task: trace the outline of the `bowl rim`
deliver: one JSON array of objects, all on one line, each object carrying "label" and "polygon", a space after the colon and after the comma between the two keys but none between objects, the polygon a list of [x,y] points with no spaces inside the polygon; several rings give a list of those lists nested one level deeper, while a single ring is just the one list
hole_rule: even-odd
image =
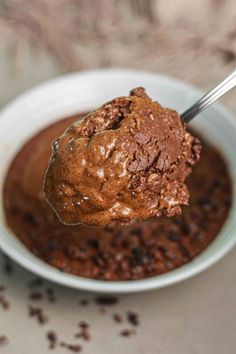
[{"label": "bowl rim", "polygon": [[[59,284],[77,289],[105,293],[125,293],[140,292],[160,288],[174,284],[187,279],[201,272],[214,264],[233,248],[236,243],[236,231],[235,237],[229,238],[222,247],[217,249],[210,257],[203,259],[200,263],[196,262],[198,256],[190,262],[172,271],[159,275],[139,280],[119,281],[108,281],[91,279],[61,272],[57,269],[47,264],[39,259],[26,249],[29,259],[19,252],[3,239],[0,243],[1,250],[20,265],[26,269],[42,277]],[[191,85],[164,75],[141,70],[117,68],[112,68],[108,69],[103,69],[89,70],[67,74],[39,85],[34,88],[27,91],[14,99],[0,111],[0,124],[12,111],[20,109],[18,108],[33,98],[42,94],[47,90],[51,90],[62,84],[69,85],[74,80],[78,80],[82,77],[90,76],[94,77],[125,74],[126,75],[139,75],[155,79],[163,80],[170,85],[177,87],[181,89],[191,91],[194,96],[201,96],[204,92]],[[215,103],[213,108],[226,118],[226,121],[232,125],[236,132],[236,121],[232,113],[219,103]],[[8,234],[15,235],[8,228]],[[227,233],[233,232],[232,226]],[[189,267],[189,264],[193,265],[195,263],[195,267]],[[23,245],[18,239],[16,241]],[[232,206],[230,214],[234,208]],[[34,258],[38,262],[33,262]],[[235,190],[234,192],[234,200],[235,198]]]}]

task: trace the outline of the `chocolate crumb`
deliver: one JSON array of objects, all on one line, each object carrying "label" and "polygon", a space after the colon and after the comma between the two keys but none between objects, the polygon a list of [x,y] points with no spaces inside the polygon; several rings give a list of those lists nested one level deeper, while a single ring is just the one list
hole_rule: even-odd
[{"label": "chocolate crumb", "polygon": [[10,307],[10,303],[6,298],[4,295],[0,295],[0,305],[1,305],[3,309],[8,310]]},{"label": "chocolate crumb", "polygon": [[42,300],[44,296],[43,295],[41,292],[35,291],[36,292],[32,292],[29,296],[30,300],[36,301],[41,300]]},{"label": "chocolate crumb", "polygon": [[113,318],[115,322],[120,323],[124,322],[123,321],[123,318],[120,314],[116,313],[114,315],[113,313]]},{"label": "chocolate crumb", "polygon": [[87,322],[83,321],[82,320],[79,324],[79,327],[83,329],[85,329],[89,328],[89,324]]},{"label": "chocolate crumb", "polygon": [[52,303],[56,302],[56,299],[54,289],[50,288],[47,288],[46,291],[48,301]]},{"label": "chocolate crumb", "polygon": [[76,345],[68,344],[64,342],[60,342],[60,346],[63,347],[67,348],[68,349],[73,352],[77,353],[81,351],[82,350],[82,346],[77,344]]},{"label": "chocolate crumb", "polygon": [[87,341],[89,341],[91,338],[90,334],[87,328],[86,329],[82,329],[82,331],[77,333],[76,335],[75,333],[75,337],[78,338],[82,338]]},{"label": "chocolate crumb", "polygon": [[81,331],[79,333],[75,334],[75,337],[78,338],[83,338],[85,340],[90,340],[91,338],[89,331],[89,324],[87,322],[83,321],[82,320],[79,324],[79,326],[81,329]]},{"label": "chocolate crumb", "polygon": [[133,330],[126,329],[120,332],[120,335],[125,337],[129,337],[137,333],[135,332],[137,331]]},{"label": "chocolate crumb", "polygon": [[46,291],[47,295],[51,295],[50,296],[54,295],[54,290],[51,288],[47,288]]},{"label": "chocolate crumb", "polygon": [[7,336],[3,335],[0,335],[0,346],[2,346],[8,343],[9,339],[8,340]]},{"label": "chocolate crumb", "polygon": [[54,331],[50,331],[47,333],[47,337],[49,341],[49,349],[54,349],[56,347],[57,343],[57,335]]},{"label": "chocolate crumb", "polygon": [[40,278],[34,278],[36,279],[32,279],[29,283],[29,287],[32,288],[38,287],[42,286],[43,282],[44,281]]},{"label": "chocolate crumb", "polygon": [[43,324],[47,323],[49,319],[48,318],[44,313],[42,308],[37,307],[29,306],[29,316],[32,317],[36,317],[39,323],[43,325]]},{"label": "chocolate crumb", "polygon": [[95,299],[95,300],[97,304],[105,306],[109,306],[117,304],[119,300],[117,297],[111,296],[100,296]]},{"label": "chocolate crumb", "polygon": [[138,314],[129,311],[127,314],[127,319],[130,324],[134,326],[138,326],[139,325],[139,321]]},{"label": "chocolate crumb", "polygon": [[87,306],[89,304],[89,300],[85,299],[81,299],[83,300],[80,300],[80,305],[83,306]]},{"label": "chocolate crumb", "polygon": [[3,267],[4,272],[8,274],[9,275],[13,273],[14,269],[12,263],[7,259],[4,264]]}]

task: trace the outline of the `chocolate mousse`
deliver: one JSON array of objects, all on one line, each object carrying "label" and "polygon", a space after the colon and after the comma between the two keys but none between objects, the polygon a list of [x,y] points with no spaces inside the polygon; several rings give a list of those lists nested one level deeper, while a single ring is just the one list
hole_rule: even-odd
[{"label": "chocolate mousse", "polygon": [[232,199],[232,191],[230,179],[226,164],[218,151],[202,139],[202,148],[201,159],[186,182],[190,193],[189,207],[183,207],[183,214],[169,218],[163,217],[149,219],[145,221],[127,226],[110,228],[92,227],[79,225],[71,226],[61,223],[45,199],[42,187],[45,173],[51,153],[51,142],[65,130],[68,125],[82,117],[82,115],[68,118],[55,123],[33,136],[19,151],[13,161],[6,176],[3,196],[4,202],[6,221],[13,232],[32,253],[46,262],[62,271],[89,278],[112,280],[128,280],[145,278],[172,270],[190,261],[206,248],[216,237],[223,225],[229,212]]},{"label": "chocolate mousse", "polygon": [[56,212],[60,220],[67,224],[82,224],[98,226],[105,226],[115,224],[128,224],[135,220],[141,220],[162,215],[170,217],[181,213],[181,205],[188,205],[189,195],[185,180],[200,157],[200,142],[187,131],[177,112],[171,109],[165,108],[150,99],[143,88],[136,88],[130,92],[130,96],[116,98],[90,113],[83,119],[74,123],[58,138],[53,142],[53,154],[46,175],[44,190],[47,199]]}]

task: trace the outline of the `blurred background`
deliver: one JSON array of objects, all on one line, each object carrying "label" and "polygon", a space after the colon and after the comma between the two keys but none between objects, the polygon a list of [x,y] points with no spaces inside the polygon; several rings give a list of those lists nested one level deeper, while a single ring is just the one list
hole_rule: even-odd
[{"label": "blurred background", "polygon": [[[200,0],[196,1],[182,0],[51,0],[0,0],[0,106],[7,102],[13,97],[36,84],[64,73],[93,68],[113,66],[140,68],[170,75],[174,77],[188,81],[204,89],[208,89],[232,70],[236,64],[236,5],[235,0]],[[224,101],[236,113],[236,103],[232,93],[224,97]]]}]

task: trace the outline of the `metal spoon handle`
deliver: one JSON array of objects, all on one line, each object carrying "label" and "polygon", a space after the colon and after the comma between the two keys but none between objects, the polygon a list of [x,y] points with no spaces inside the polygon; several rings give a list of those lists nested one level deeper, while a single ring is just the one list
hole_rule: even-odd
[{"label": "metal spoon handle", "polygon": [[214,102],[223,95],[236,86],[236,70],[235,70],[213,89],[206,94],[188,109],[184,112],[181,115],[182,121],[186,123],[187,123],[191,120],[202,111]]}]

